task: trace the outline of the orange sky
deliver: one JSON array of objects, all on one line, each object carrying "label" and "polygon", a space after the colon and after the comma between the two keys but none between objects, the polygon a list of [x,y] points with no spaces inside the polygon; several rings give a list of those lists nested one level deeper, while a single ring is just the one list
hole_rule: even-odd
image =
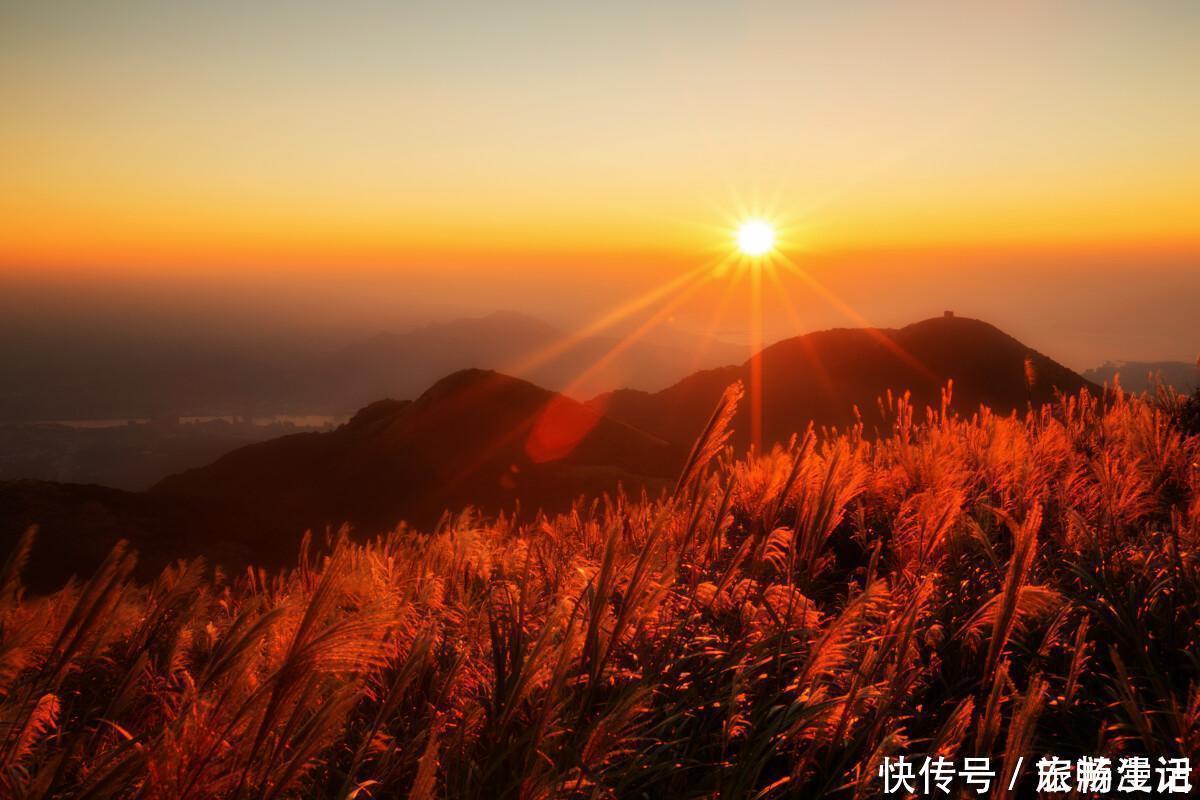
[{"label": "orange sky", "polygon": [[1195,102],[1197,7],[1191,3],[913,4],[847,3],[825,8],[791,4],[714,2],[586,9],[546,5],[268,4],[215,3],[187,11],[151,3],[28,4],[0,12],[0,153],[0,268],[148,272],[367,269],[415,270],[465,262],[498,270],[537,269],[538,263],[640,271],[643,263],[683,264],[726,245],[728,225],[743,209],[782,217],[798,254],[989,247],[1193,249],[1199,233],[1200,105]]}]

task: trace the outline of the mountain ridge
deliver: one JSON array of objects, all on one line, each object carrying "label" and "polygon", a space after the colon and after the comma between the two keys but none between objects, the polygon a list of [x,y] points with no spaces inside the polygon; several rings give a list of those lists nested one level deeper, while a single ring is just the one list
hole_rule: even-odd
[{"label": "mountain ridge", "polygon": [[[461,369],[436,381],[414,400],[379,400],[365,406],[333,431],[299,433],[241,447],[204,466],[169,475],[146,492],[134,493],[66,484],[0,483],[0,545],[13,542],[27,524],[41,522],[57,554],[82,535],[91,553],[123,534],[149,555],[149,569],[174,556],[207,553],[226,563],[273,563],[291,554],[302,531],[350,524],[362,535],[376,535],[404,521],[426,530],[447,512],[473,507],[485,514],[567,510],[576,497],[595,497],[618,490],[658,492],[670,488],[690,448],[725,389],[737,380],[751,390],[750,363],[698,371],[658,393],[622,390],[582,403],[518,378],[483,369]],[[954,380],[954,407],[969,412],[982,403],[1004,413],[1053,400],[1059,393],[1100,388],[986,322],[955,318],[928,320],[898,329],[835,329],[783,340],[762,350],[764,443],[784,441],[810,424],[841,426],[862,420],[868,431],[888,421],[872,418],[872,407],[889,391],[910,391],[913,406],[938,405],[947,380]],[[749,443],[749,397],[733,420],[736,449]],[[51,570],[58,579],[79,560],[66,559]]]},{"label": "mountain ridge", "polygon": [[[229,514],[250,519],[259,533],[350,523],[374,531],[389,529],[403,519],[425,527],[434,524],[445,510],[475,505],[491,514],[514,506],[560,510],[571,496],[614,491],[624,478],[646,486],[665,485],[683,454],[678,447],[599,414],[587,406],[524,381],[487,370],[470,369],[451,373],[411,402],[383,401],[368,406],[335,431],[289,436],[240,448],[209,465],[170,476],[152,487],[149,494],[192,502],[217,502]],[[566,437],[570,446],[553,452],[553,436]],[[263,498],[271,498],[269,512],[262,513]]]},{"label": "mountain ridge", "polygon": [[[964,317],[950,316],[925,320],[898,329],[840,328],[806,334],[777,342],[760,351],[763,380],[763,427],[765,443],[783,440],[809,423],[843,426],[855,423],[861,416],[868,427],[885,421],[875,413],[877,402],[887,391],[910,392],[914,406],[939,406],[942,388],[953,380],[954,409],[973,410],[982,404],[1004,413],[1052,401],[1060,390],[1071,394],[1083,388],[1098,393],[1101,388],[989,323]],[[699,432],[725,385],[740,379],[752,391],[752,358],[743,364],[696,372],[658,393],[624,389],[602,394],[588,401],[609,415],[675,443],[687,442]],[[735,441],[740,447],[749,444],[748,402],[737,417]]]}]

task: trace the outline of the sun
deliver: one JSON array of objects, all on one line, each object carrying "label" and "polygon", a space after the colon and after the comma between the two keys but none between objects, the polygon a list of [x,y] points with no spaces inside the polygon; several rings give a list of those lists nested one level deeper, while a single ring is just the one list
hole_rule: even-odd
[{"label": "sun", "polygon": [[742,254],[751,257],[760,257],[771,251],[775,244],[776,236],[774,227],[763,219],[750,219],[745,221],[738,227],[735,238],[738,249]]}]

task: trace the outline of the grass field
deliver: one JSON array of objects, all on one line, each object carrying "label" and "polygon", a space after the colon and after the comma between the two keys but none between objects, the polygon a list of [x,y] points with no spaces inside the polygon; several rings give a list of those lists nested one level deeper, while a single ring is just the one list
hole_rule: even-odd
[{"label": "grass field", "polygon": [[878,763],[889,754],[987,755],[1010,769],[1019,756],[1094,754],[1200,755],[1200,438],[1183,434],[1171,403],[1153,399],[1070,397],[1023,418],[915,412],[901,397],[881,401],[890,431],[809,432],[765,455],[734,456],[724,444],[739,390],[733,387],[697,446],[672,497],[586,499],[569,515],[523,522],[458,513],[430,533],[401,529],[368,542],[338,535],[306,538],[293,570],[225,574],[198,561],[178,564],[147,587],[129,578],[134,554],[119,547],[96,574],[46,597],[24,596],[19,568],[37,539],[31,532],[0,575],[0,796],[12,797],[271,798],[281,797],[544,798],[879,797]]}]

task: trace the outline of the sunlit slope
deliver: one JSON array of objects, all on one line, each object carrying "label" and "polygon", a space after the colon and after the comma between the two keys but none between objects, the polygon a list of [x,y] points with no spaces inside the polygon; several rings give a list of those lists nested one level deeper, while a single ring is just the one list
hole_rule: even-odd
[{"label": "sunlit slope", "polygon": [[[763,378],[762,403],[764,442],[783,441],[812,422],[818,425],[847,425],[856,421],[856,407],[869,432],[882,422],[878,401],[890,392],[911,392],[912,405],[922,414],[926,406],[940,407],[942,389],[953,380],[953,409],[969,414],[983,404],[1002,414],[1055,400],[1057,392],[1074,393],[1083,388],[1099,391],[1094,384],[988,323],[967,318],[943,317],[916,323],[900,329],[839,329],[819,332],[784,340],[766,348],[761,355]],[[737,379],[750,386],[751,360],[741,365],[699,372],[658,393],[622,390],[598,397],[592,402],[610,416],[671,441],[690,442],[700,431],[723,389]],[[740,408],[736,442],[748,443],[750,402]]]}]

